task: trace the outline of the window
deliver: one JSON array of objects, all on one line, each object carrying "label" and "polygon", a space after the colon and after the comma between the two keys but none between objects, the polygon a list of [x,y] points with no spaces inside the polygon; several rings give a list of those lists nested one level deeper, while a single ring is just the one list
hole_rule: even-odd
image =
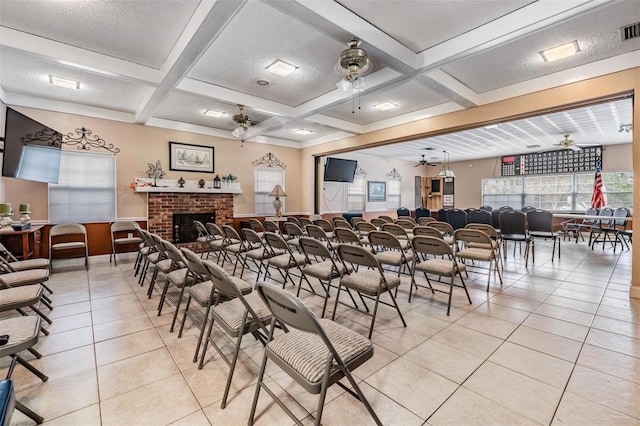
[{"label": "window", "polygon": [[[520,177],[498,178],[483,179],[483,203],[495,208],[507,205],[519,210],[524,204],[547,210],[567,210],[578,211],[585,210],[590,207],[594,181],[594,173],[584,173],[580,174],[544,175]],[[603,188],[608,206],[613,208],[622,207],[632,208],[632,172],[602,172]]]},{"label": "window", "polygon": [[97,154],[62,150],[61,154],[58,184],[49,184],[49,220],[53,223],[71,223],[110,222],[114,221],[116,216],[116,167],[115,154]]},{"label": "window", "polygon": [[365,203],[366,197],[366,175],[360,175],[356,174],[352,183],[348,184],[347,197],[347,210],[350,211],[359,211],[357,212],[365,211],[366,207]]},{"label": "window", "polygon": [[387,208],[391,210],[395,210],[401,207],[401,179],[389,179],[387,182]]},{"label": "window", "polygon": [[[259,167],[254,168],[254,206],[255,214],[260,215],[273,216],[275,212],[273,205],[274,198],[269,196],[274,187],[279,184],[286,191],[284,183],[284,170],[279,168]],[[285,203],[286,197],[281,197],[282,206],[281,211],[285,212]]]}]

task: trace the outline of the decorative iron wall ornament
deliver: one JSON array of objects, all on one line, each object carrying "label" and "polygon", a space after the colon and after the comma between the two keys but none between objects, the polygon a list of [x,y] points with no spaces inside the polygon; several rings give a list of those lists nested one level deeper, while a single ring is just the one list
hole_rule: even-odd
[{"label": "decorative iron wall ornament", "polygon": [[46,128],[39,131],[32,135],[30,133],[25,136],[20,138],[20,140],[23,144],[30,145],[36,144],[37,145],[45,145],[50,146],[58,148],[61,147],[63,135],[52,129]]},{"label": "decorative iron wall ornament", "polygon": [[70,145],[78,145],[76,149],[89,150],[92,148],[102,148],[114,153],[120,152],[120,148],[115,148],[113,144],[107,144],[105,140],[96,135],[92,135],[92,131],[83,127],[75,130],[75,133],[79,136],[75,137],[72,132],[62,136],[62,143]]},{"label": "decorative iron wall ornament", "polygon": [[366,177],[367,176],[367,172],[359,165],[361,164],[357,164],[356,171],[355,170],[355,175],[360,176]]},{"label": "decorative iron wall ornament", "polygon": [[402,180],[402,177],[394,167],[390,172],[385,175],[390,179],[397,180]]},{"label": "decorative iron wall ornament", "polygon": [[270,168],[275,167],[279,167],[286,170],[286,165],[279,160],[273,153],[269,152],[266,155],[259,159],[252,162],[252,166],[265,166]]}]

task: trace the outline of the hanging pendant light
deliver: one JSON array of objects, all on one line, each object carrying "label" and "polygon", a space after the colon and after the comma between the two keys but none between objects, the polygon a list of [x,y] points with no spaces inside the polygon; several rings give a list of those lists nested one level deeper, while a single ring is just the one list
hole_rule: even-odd
[{"label": "hanging pendant light", "polygon": [[237,104],[239,110],[239,114],[234,115],[232,118],[237,125],[236,129],[233,130],[232,135],[243,143],[246,139],[248,134],[248,129],[251,124],[251,118],[243,113],[244,105],[240,104]]},{"label": "hanging pendant light", "polygon": [[[449,168],[449,154],[446,150],[442,152],[444,153],[443,158],[444,159],[443,166],[442,170],[439,171],[438,176],[441,177],[447,177],[454,178],[455,176],[454,172]],[[446,167],[445,169],[445,165],[446,163]]]}]

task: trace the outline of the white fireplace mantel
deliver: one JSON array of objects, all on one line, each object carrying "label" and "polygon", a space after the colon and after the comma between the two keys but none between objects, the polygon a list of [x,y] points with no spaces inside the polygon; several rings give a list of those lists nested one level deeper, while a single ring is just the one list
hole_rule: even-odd
[{"label": "white fireplace mantel", "polygon": [[[221,188],[213,188],[211,182],[207,182],[203,188],[199,188],[198,181],[185,181],[184,187],[181,188],[178,184],[176,180],[158,180],[157,182],[158,186],[152,186],[149,184],[142,185],[138,184],[134,187],[135,192],[142,193],[214,193],[227,194],[241,194],[243,193],[240,182],[222,182]],[[136,181],[141,181],[141,178]]]}]

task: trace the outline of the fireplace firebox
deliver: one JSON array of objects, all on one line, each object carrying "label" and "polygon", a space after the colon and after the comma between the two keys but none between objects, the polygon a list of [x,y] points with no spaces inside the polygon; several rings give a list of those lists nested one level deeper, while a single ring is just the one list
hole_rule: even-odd
[{"label": "fireplace firebox", "polygon": [[197,240],[198,233],[193,223],[195,221],[199,221],[205,224],[209,222],[215,223],[216,212],[209,212],[207,213],[174,213],[172,216],[172,241],[174,244],[194,242]]}]

